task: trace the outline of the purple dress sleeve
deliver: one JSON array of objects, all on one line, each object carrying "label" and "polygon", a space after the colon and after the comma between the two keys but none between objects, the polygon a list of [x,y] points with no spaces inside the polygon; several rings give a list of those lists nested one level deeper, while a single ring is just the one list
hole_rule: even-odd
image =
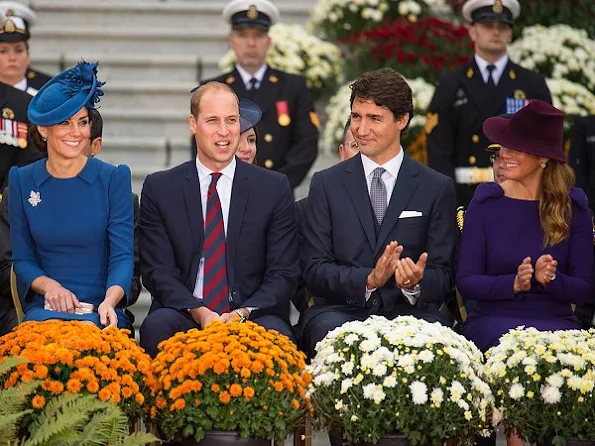
[{"label": "purple dress sleeve", "polygon": [[464,225],[458,259],[457,278],[457,286],[461,295],[467,299],[480,300],[515,300],[513,288],[516,271],[502,275],[488,275],[486,269],[488,250],[488,238],[493,236],[486,223],[484,213],[485,207],[489,205],[489,196],[497,197],[503,195],[503,191],[498,185],[491,183],[487,185],[480,185],[465,214]]}]

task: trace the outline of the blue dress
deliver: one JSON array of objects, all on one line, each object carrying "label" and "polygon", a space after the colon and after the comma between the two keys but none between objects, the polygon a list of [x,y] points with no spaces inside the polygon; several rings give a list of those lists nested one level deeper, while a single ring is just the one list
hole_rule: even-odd
[{"label": "blue dress", "polygon": [[[572,203],[572,219],[568,238],[553,246],[544,247],[538,201],[515,199],[505,196],[502,187],[494,183],[486,183],[478,186],[466,212],[458,260],[457,285],[464,299],[476,301],[464,325],[464,334],[483,351],[498,344],[499,338],[508,331],[522,325],[543,331],[577,329],[581,328],[570,305],[583,303],[591,299],[593,283],[593,242],[592,223],[587,198],[582,190],[573,187],[569,192]],[[555,280],[544,286],[533,278],[530,291],[514,294],[513,285],[518,267],[525,257],[530,256],[533,265],[542,254],[551,254],[558,263]]]},{"label": "blue dress", "polygon": [[116,310],[119,328],[128,327],[128,321],[123,311],[131,286],[133,274],[133,212],[131,194],[131,172],[125,164],[117,167],[90,157],[81,171],[76,177],[65,179],[52,177],[47,170],[45,158],[21,168],[12,167],[9,176],[10,197],[9,210],[14,269],[19,282],[18,286],[26,321],[42,321],[47,319],[80,320],[92,321],[102,328],[97,313],[81,315],[44,310],[44,297],[30,289],[32,282],[40,276],[46,276],[57,281],[65,288],[73,292],[79,301],[98,305],[104,300],[107,289],[115,284],[121,286],[126,294]]}]

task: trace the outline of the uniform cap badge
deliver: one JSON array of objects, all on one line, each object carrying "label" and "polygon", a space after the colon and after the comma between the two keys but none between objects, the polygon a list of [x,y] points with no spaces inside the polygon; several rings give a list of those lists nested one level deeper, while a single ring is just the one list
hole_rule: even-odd
[{"label": "uniform cap badge", "polygon": [[256,6],[257,5],[251,4],[248,9],[247,12],[247,18],[253,20],[257,18],[258,18],[258,12]]},{"label": "uniform cap badge", "polygon": [[492,10],[494,13],[499,14],[503,13],[504,10],[503,5],[501,0],[495,0]]}]

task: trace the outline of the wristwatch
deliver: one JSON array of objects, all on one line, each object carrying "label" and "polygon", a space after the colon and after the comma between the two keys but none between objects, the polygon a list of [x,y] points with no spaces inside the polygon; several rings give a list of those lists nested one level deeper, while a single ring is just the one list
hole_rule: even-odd
[{"label": "wristwatch", "polygon": [[240,309],[235,309],[234,311],[237,313],[240,318],[240,323],[246,322],[247,320],[247,319],[244,314]]}]

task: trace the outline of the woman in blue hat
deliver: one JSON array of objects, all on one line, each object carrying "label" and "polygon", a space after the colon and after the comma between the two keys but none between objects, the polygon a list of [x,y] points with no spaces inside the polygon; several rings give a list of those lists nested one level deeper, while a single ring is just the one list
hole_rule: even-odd
[{"label": "woman in blue hat", "polygon": [[244,98],[240,98],[239,108],[240,114],[240,140],[236,151],[236,155],[240,160],[250,164],[254,164],[257,150],[257,136],[256,127],[262,116],[262,112],[259,106],[253,102]]},{"label": "woman in blue hat", "polygon": [[83,150],[90,137],[89,110],[94,108],[103,92],[96,75],[97,64],[83,62],[61,73],[45,84],[29,105],[28,115],[32,125],[32,139],[40,139],[41,149],[47,151],[47,158],[25,167],[10,169],[10,197],[9,208],[14,267],[19,283],[19,292],[25,313],[25,321],[41,321],[51,319],[89,321],[100,327],[113,326],[126,327],[128,323],[123,311],[132,281],[133,269],[133,214],[131,194],[131,174],[129,168],[123,165],[116,167],[85,155]]}]

